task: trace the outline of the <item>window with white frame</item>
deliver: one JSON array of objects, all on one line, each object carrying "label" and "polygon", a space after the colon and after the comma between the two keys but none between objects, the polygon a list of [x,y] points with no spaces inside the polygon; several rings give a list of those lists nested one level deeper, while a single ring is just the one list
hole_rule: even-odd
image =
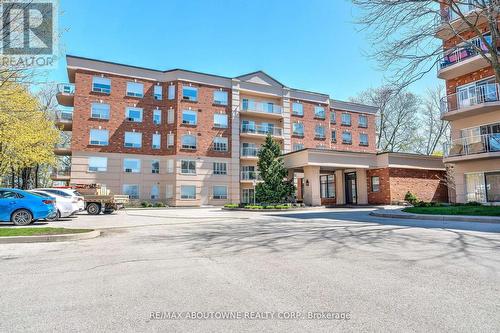
[{"label": "window with white frame", "polygon": [[359,145],[364,146],[368,146],[368,134],[364,133],[360,133],[359,138],[360,142],[359,140]]},{"label": "window with white frame", "polygon": [[321,139],[325,138],[325,127],[323,125],[319,124],[315,126],[315,138],[317,138]]},{"label": "window with white frame", "polygon": [[151,188],[151,191],[150,196],[151,200],[158,200],[160,196],[159,193],[159,188],[157,184],[153,184]]},{"label": "window with white frame", "polygon": [[109,143],[109,132],[108,130],[98,129],[90,129],[90,144],[92,145],[107,146]]},{"label": "window with white frame", "polygon": [[379,192],[380,190],[380,180],[379,176],[372,176],[371,179],[371,191],[374,192]]},{"label": "window with white frame", "polygon": [[92,103],[91,106],[91,118],[102,119],[109,119],[110,115],[110,105],[105,103]]},{"label": "window with white frame", "polygon": [[298,102],[293,102],[292,105],[292,114],[298,116],[303,116],[303,104]]},{"label": "window with white frame", "polygon": [[184,149],[191,149],[193,150],[197,148],[196,138],[194,135],[186,134],[181,137],[181,148]]},{"label": "window with white frame", "polygon": [[299,143],[295,143],[294,145],[293,143],[293,149],[291,150],[296,151],[304,149],[304,144]]},{"label": "window with white frame", "polygon": [[358,126],[363,128],[367,128],[368,126],[368,119],[366,115],[359,115],[358,118]]},{"label": "window with white frame", "polygon": [[352,144],[352,136],[351,132],[345,131],[342,134],[342,143],[345,144]]},{"label": "window with white frame", "polygon": [[335,111],[331,111],[330,114],[330,122],[331,124],[335,124],[336,122],[336,115]]},{"label": "window with white frame", "polygon": [[304,127],[303,123],[294,122],[292,128],[293,126],[293,135],[298,136],[304,136]]},{"label": "window with white frame", "polygon": [[331,142],[335,143],[337,141],[336,130],[332,130],[331,133]]},{"label": "window with white frame", "polygon": [[124,146],[130,148],[141,148],[142,146],[142,133],[138,132],[125,132]]},{"label": "window with white frame", "polygon": [[227,199],[228,197],[228,187],[224,185],[214,185],[212,191],[213,192],[212,195],[213,199]]},{"label": "window with white frame", "polygon": [[220,114],[216,113],[215,115],[214,113],[214,127],[219,128],[227,128],[228,126],[228,115],[226,114]]},{"label": "window with white frame", "polygon": [[213,165],[213,174],[216,175],[227,175],[227,163],[223,162],[214,162]]},{"label": "window with white frame", "polygon": [[92,91],[106,94],[110,94],[111,90],[111,81],[109,78],[93,76],[92,87]]},{"label": "window with white frame", "polygon": [[171,100],[175,99],[175,85],[169,85],[168,88],[168,99]]},{"label": "window with white frame", "polygon": [[223,105],[228,105],[228,92],[226,91],[215,90],[213,96],[213,100],[214,104]]},{"label": "window with white frame", "polygon": [[325,108],[320,106],[315,106],[314,109],[314,114],[315,118],[324,119],[325,119]]},{"label": "window with white frame", "polygon": [[126,120],[130,122],[142,122],[143,118],[143,109],[141,108],[131,107],[127,107],[126,110]]},{"label": "window with white frame", "polygon": [[170,133],[168,134],[167,135],[167,148],[170,148],[174,146],[174,134]]},{"label": "window with white frame", "polygon": [[151,172],[154,174],[159,174],[160,168],[160,164],[159,160],[152,160],[151,165]]},{"label": "window with white frame", "polygon": [[161,147],[161,134],[158,134],[156,133],[152,135],[152,149],[160,149]]},{"label": "window with white frame", "polygon": [[192,125],[196,125],[197,123],[197,111],[191,110],[183,110],[182,113],[182,122],[183,124]]},{"label": "window with white frame", "polygon": [[154,88],[154,92],[153,90],[154,95],[154,99],[157,100],[162,100],[163,93],[162,90],[162,86],[160,85],[155,85]]},{"label": "window with white frame", "polygon": [[184,174],[196,174],[196,161],[192,160],[181,160],[181,173]]},{"label": "window with white frame", "polygon": [[107,170],[107,157],[94,157],[94,156],[88,158],[88,172],[106,172]]},{"label": "window with white frame", "polygon": [[166,187],[166,199],[172,199],[173,197],[173,184],[167,184]]},{"label": "window with white frame", "polygon": [[347,126],[351,126],[351,114],[346,113],[342,113],[341,120],[341,125]]},{"label": "window with white frame", "polygon": [[157,109],[155,110],[153,110],[153,123],[156,125],[160,125],[161,123],[161,114],[162,114],[161,110]]},{"label": "window with white frame", "polygon": [[188,199],[192,200],[196,199],[196,186],[192,185],[181,185],[180,189],[181,191],[181,199]]},{"label": "window with white frame", "polygon": [[130,199],[139,199],[139,185],[135,184],[124,184],[123,187],[123,194],[128,195]]},{"label": "window with white frame", "polygon": [[174,161],[173,159],[169,159],[168,161],[167,159],[167,173],[172,174],[170,173],[174,173]]},{"label": "window with white frame", "polygon": [[144,86],[142,83],[134,82],[127,82],[127,88],[126,95],[130,97],[143,97],[144,91]]},{"label": "window with white frame", "polygon": [[195,87],[189,86],[184,86],[182,87],[183,99],[186,100],[193,101],[197,101],[198,91],[199,90]]},{"label": "window with white frame", "polygon": [[168,111],[167,116],[167,123],[170,124],[174,123],[174,109],[170,108]]},{"label": "window with white frame", "polygon": [[228,151],[228,138],[226,137],[215,137],[213,143],[213,150],[216,151]]},{"label": "window with white frame", "polygon": [[129,173],[140,173],[141,169],[141,160],[139,159],[125,158],[123,164],[124,172]]}]

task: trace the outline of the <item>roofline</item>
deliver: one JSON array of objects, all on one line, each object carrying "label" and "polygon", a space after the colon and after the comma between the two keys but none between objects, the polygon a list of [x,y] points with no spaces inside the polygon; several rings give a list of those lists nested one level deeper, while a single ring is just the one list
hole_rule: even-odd
[{"label": "roofline", "polygon": [[238,79],[244,76],[260,73],[262,73],[278,83],[279,84],[284,88],[286,88],[288,87],[276,79],[272,76],[266,73],[266,72],[262,70],[258,70],[256,71],[240,75],[235,77],[235,79]]},{"label": "roofline", "polygon": [[330,152],[339,153],[346,154],[344,153],[350,154],[354,154],[373,155],[377,155],[377,153],[371,152],[362,152],[350,151],[346,151],[334,149],[328,149],[310,148],[305,148],[303,149],[286,153],[281,155],[282,156],[286,156],[297,153],[305,151],[318,152]]},{"label": "roofline", "polygon": [[440,156],[428,155],[416,153],[402,152],[392,152],[386,151],[388,152],[377,152],[377,155],[382,155],[386,154],[393,155],[397,156],[397,155],[401,156],[418,158],[429,159],[441,159],[444,157]]}]

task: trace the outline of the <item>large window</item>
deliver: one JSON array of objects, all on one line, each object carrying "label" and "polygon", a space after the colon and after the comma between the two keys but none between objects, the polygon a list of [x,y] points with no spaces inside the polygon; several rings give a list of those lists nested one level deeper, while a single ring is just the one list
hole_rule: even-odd
[{"label": "large window", "polygon": [[315,106],[314,109],[314,114],[315,118],[324,119],[325,119],[325,111],[324,107],[319,106]]},{"label": "large window", "polygon": [[159,174],[160,167],[160,163],[159,160],[152,160],[151,165],[151,172],[154,174]]},{"label": "large window", "polygon": [[110,115],[110,106],[109,104],[101,103],[92,103],[91,106],[91,116],[92,118],[103,119],[109,119]]},{"label": "large window", "polygon": [[96,129],[91,129],[90,132],[90,144],[92,145],[107,146],[109,142],[109,132],[108,130]]},{"label": "large window", "polygon": [[485,175],[486,187],[487,201],[490,202],[500,202],[500,172],[494,172],[490,173],[486,173]]},{"label": "large window", "polygon": [[336,132],[336,130],[332,130],[331,133],[331,141],[332,143],[336,143],[337,139]]},{"label": "large window", "polygon": [[181,185],[181,199],[196,199],[196,186],[192,185]]},{"label": "large window", "polygon": [[483,203],[486,202],[486,187],[484,173],[469,173],[465,175],[466,187],[466,202],[479,202]]},{"label": "large window", "polygon": [[343,113],[342,116],[341,121],[341,125],[347,126],[351,126],[351,115],[347,113]]},{"label": "large window", "polygon": [[155,85],[154,88],[154,99],[157,100],[162,100],[163,93],[162,90],[162,86],[160,85]]},{"label": "large window", "polygon": [[215,151],[219,151],[223,152],[228,151],[228,138],[226,137],[215,137],[213,143],[213,150]]},{"label": "large window", "polygon": [[151,191],[150,196],[151,200],[155,200],[159,199],[159,188],[157,184],[153,184],[151,188]]},{"label": "large window", "polygon": [[168,99],[171,100],[175,99],[175,85],[169,85],[168,88]]},{"label": "large window", "polygon": [[224,185],[216,185],[214,186],[213,187],[213,199],[227,199],[228,195],[228,187]]},{"label": "large window", "polygon": [[88,171],[91,172],[106,172],[107,170],[107,157],[89,157],[88,160]]},{"label": "large window", "polygon": [[379,192],[380,190],[380,180],[379,176],[372,176],[371,179],[371,191],[374,192]]},{"label": "large window", "polygon": [[156,125],[160,125],[161,123],[161,110],[157,109],[155,110],[153,110],[153,123]]},{"label": "large window", "polygon": [[193,101],[197,101],[198,91],[199,90],[195,87],[185,86],[182,87],[183,99],[186,100]]},{"label": "large window", "polygon": [[292,105],[292,114],[298,116],[303,116],[303,104],[298,102],[293,102]]},{"label": "large window", "polygon": [[167,123],[170,124],[174,123],[174,109],[170,108],[168,111],[167,118]]},{"label": "large window", "polygon": [[196,161],[190,160],[181,160],[181,173],[184,174],[196,174]]},{"label": "large window", "polygon": [[304,136],[304,127],[303,123],[301,123],[295,122],[297,123],[293,123],[293,135],[298,136]]},{"label": "large window", "polygon": [[325,127],[321,125],[317,124],[315,128],[315,137],[319,139],[321,139],[325,138]]},{"label": "large window", "polygon": [[130,199],[139,199],[139,185],[135,184],[124,184],[123,187],[123,194],[128,195],[129,195]]},{"label": "large window", "polygon": [[126,95],[132,97],[143,97],[144,90],[144,86],[142,83],[132,82],[127,82],[127,88]]},{"label": "large window", "polygon": [[126,120],[130,122],[142,122],[143,118],[143,110],[142,108],[128,107],[126,109]]},{"label": "large window", "polygon": [[[168,134],[167,135],[167,148],[170,148],[174,146],[174,134],[170,133]],[[195,142],[196,144],[196,141]]]},{"label": "large window", "polygon": [[168,159],[170,160],[167,160],[167,173],[171,174],[172,173],[174,172],[174,162],[176,162],[172,159]]},{"label": "large window", "polygon": [[359,115],[358,120],[358,126],[363,128],[367,128],[368,126],[368,119],[366,115]]},{"label": "large window", "polygon": [[228,115],[226,114],[216,114],[218,113],[214,114],[214,127],[219,128],[227,128],[228,126]]},{"label": "large window", "polygon": [[196,137],[193,135],[183,135],[181,138],[181,143],[182,149],[189,149],[193,150],[197,148]]},{"label": "large window", "polygon": [[108,94],[110,94],[111,90],[111,81],[109,78],[99,77],[95,77],[97,76],[93,77],[92,87],[92,91],[94,92],[98,92]]},{"label": "large window", "polygon": [[196,125],[197,123],[197,112],[193,110],[183,110],[182,113],[182,123],[185,124],[192,125]]},{"label": "large window", "polygon": [[342,143],[345,144],[352,144],[352,136],[351,132],[346,131],[342,133]]},{"label": "large window", "polygon": [[335,179],[334,175],[323,175],[321,176],[320,177],[320,188],[321,198],[335,198]]},{"label": "large window", "polygon": [[255,201],[255,194],[254,189],[250,188],[251,189],[242,189],[241,203],[242,202],[247,204],[256,202]]},{"label": "large window", "polygon": [[161,134],[156,134],[156,133],[152,135],[152,149],[160,149],[161,147]]},{"label": "large window", "polygon": [[330,114],[330,122],[331,124],[335,124],[336,122],[336,115],[335,111],[331,111]]},{"label": "large window", "polygon": [[368,134],[364,133],[360,133],[359,140],[360,140],[359,145],[362,146],[368,146]]},{"label": "large window", "polygon": [[213,99],[214,104],[223,105],[228,105],[228,92],[226,91],[214,91],[214,97],[213,95],[214,101]]},{"label": "large window", "polygon": [[223,162],[214,162],[213,165],[213,174],[216,175],[227,175],[227,163]]},{"label": "large window", "polygon": [[124,172],[129,173],[140,173],[141,169],[141,163],[140,159],[137,159],[127,158],[125,159],[124,160]]},{"label": "large window", "polygon": [[142,133],[136,132],[125,132],[124,146],[130,148],[141,148],[142,146]]}]

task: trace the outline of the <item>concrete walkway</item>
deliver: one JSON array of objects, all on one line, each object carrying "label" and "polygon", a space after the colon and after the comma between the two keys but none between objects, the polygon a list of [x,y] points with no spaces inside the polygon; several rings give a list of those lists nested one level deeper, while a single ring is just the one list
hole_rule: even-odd
[{"label": "concrete walkway", "polygon": [[395,209],[391,207],[370,212],[370,215],[380,217],[402,219],[416,219],[421,220],[444,221],[476,222],[485,223],[500,223],[500,217],[490,216],[476,216],[454,215],[446,215],[424,214],[420,214],[410,213],[402,211],[403,208],[397,208]]}]

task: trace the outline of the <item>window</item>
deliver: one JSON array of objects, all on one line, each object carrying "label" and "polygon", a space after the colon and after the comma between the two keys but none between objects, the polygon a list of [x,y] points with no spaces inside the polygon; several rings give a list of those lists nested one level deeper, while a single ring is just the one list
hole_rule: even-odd
[{"label": "window", "polygon": [[227,199],[228,195],[227,196],[228,190],[227,186],[216,185],[214,186],[213,187],[213,199]]},{"label": "window", "polygon": [[367,116],[365,115],[359,115],[358,120],[358,126],[363,128],[367,128],[368,127],[368,123]]},{"label": "window", "polygon": [[193,135],[183,135],[181,138],[181,143],[182,149],[193,149],[193,150],[197,148],[196,141],[196,137]]},{"label": "window", "polygon": [[154,88],[154,99],[157,100],[162,100],[162,94],[163,96],[162,90],[162,86],[160,85],[155,85]]},{"label": "window", "polygon": [[352,144],[352,136],[350,132],[345,131],[345,132],[342,133],[342,143],[345,144]]},{"label": "window", "polygon": [[161,147],[161,134],[156,134],[156,133],[152,135],[152,149],[160,149]]},{"label": "window", "polygon": [[91,106],[91,118],[104,119],[109,119],[110,111],[110,106],[109,104],[101,103],[92,103]]},{"label": "window", "polygon": [[224,137],[215,137],[213,143],[213,150],[216,151],[228,151],[228,138]]},{"label": "window", "polygon": [[196,174],[196,161],[190,160],[181,160],[181,173],[184,174]]},{"label": "window", "polygon": [[187,86],[183,86],[182,89],[183,95],[183,99],[186,100],[193,101],[197,101],[198,89],[194,87]]},{"label": "window", "polygon": [[226,114],[214,114],[214,127],[219,128],[227,128],[228,126],[228,115]]},{"label": "window", "polygon": [[315,106],[314,110],[315,118],[325,119],[325,110],[324,108],[319,106]]},{"label": "window", "polygon": [[174,171],[174,161],[173,159],[169,159],[168,161],[167,159],[167,173],[173,173]]},{"label": "window", "polygon": [[169,85],[168,88],[168,99],[171,100],[175,99],[175,85]]},{"label": "window", "polygon": [[166,199],[170,199],[173,198],[173,184],[167,184],[166,187]]},{"label": "window", "polygon": [[333,111],[331,111],[330,114],[330,122],[331,124],[335,124],[336,122],[336,113]]},{"label": "window", "polygon": [[185,124],[192,125],[196,125],[197,123],[197,112],[192,110],[183,110],[182,113],[182,123]]},{"label": "window", "polygon": [[167,147],[169,148],[174,146],[174,134],[170,133],[168,134],[167,135]]},{"label": "window", "polygon": [[486,198],[488,202],[500,202],[500,172],[493,172],[489,173],[485,173],[486,193],[487,194]]},{"label": "window", "polygon": [[331,142],[335,143],[337,141],[336,134],[336,130],[332,130],[331,133]]},{"label": "window", "polygon": [[293,144],[293,151],[296,151],[304,149],[304,145],[302,144]]},{"label": "window", "polygon": [[105,93],[106,94],[110,94],[111,90],[111,81],[109,78],[99,77],[93,77],[92,87],[92,91],[95,92]]},{"label": "window", "polygon": [[153,110],[153,123],[156,125],[160,125],[161,123],[161,110],[157,109],[155,110]]},{"label": "window", "polygon": [[153,184],[151,188],[150,198],[153,200],[155,200],[159,199],[159,189],[158,185],[154,184]]},{"label": "window", "polygon": [[13,191],[3,190],[1,191],[0,192],[0,199],[21,198],[23,197],[23,196]]},{"label": "window", "polygon": [[170,124],[174,123],[174,111],[171,107],[168,111],[167,118],[167,123]]},{"label": "window", "polygon": [[293,102],[292,105],[292,114],[298,116],[303,116],[303,104],[298,102]]},{"label": "window", "polygon": [[124,172],[129,173],[140,173],[141,165],[141,161],[138,159],[125,158],[124,161]]},{"label": "window", "polygon": [[157,160],[152,160],[151,165],[151,172],[154,174],[159,174],[160,166],[160,162]]},{"label": "window", "polygon": [[88,160],[88,172],[106,172],[107,170],[107,157],[89,157]]},{"label": "window", "polygon": [[359,140],[360,140],[359,145],[362,146],[368,146],[368,135],[365,133],[360,133]]},{"label": "window", "polygon": [[142,108],[128,107],[126,109],[126,120],[130,122],[142,122],[143,118],[143,110]]},{"label": "window", "polygon": [[324,126],[320,125],[316,125],[315,130],[315,138],[321,139],[325,138],[325,130]]},{"label": "window", "polygon": [[247,133],[255,133],[256,131],[256,126],[255,121],[243,120],[242,123],[242,132]]},{"label": "window", "polygon": [[320,178],[320,190],[321,198],[335,198],[335,179],[334,175],[321,175]]},{"label": "window", "polygon": [[343,113],[342,116],[341,120],[341,124],[345,126],[351,126],[351,115],[347,113]]},{"label": "window", "polygon": [[298,136],[304,136],[304,127],[303,123],[293,123],[293,135]]},{"label": "window", "polygon": [[109,132],[108,130],[96,129],[91,129],[90,132],[90,144],[93,145],[107,146],[109,142],[108,143],[109,137]]},{"label": "window", "polygon": [[465,173],[466,197],[466,202],[477,202],[486,203],[486,185],[485,180],[484,173]]},{"label": "window", "polygon": [[124,146],[130,148],[141,148],[142,146],[142,133],[136,132],[125,132],[125,139]]},{"label": "window", "polygon": [[213,165],[213,174],[216,175],[227,175],[227,163],[223,162],[214,162]]},{"label": "window", "polygon": [[132,82],[127,82],[127,88],[126,95],[132,97],[143,97],[144,87],[142,83]]},{"label": "window", "polygon": [[124,184],[123,187],[123,192],[125,195],[129,195],[130,199],[139,199],[139,185]]},{"label": "window", "polygon": [[190,185],[181,185],[181,199],[196,199],[196,186]]},{"label": "window", "polygon": [[379,176],[372,176],[371,179],[371,191],[374,192],[379,192],[380,190],[380,180]]},{"label": "window", "polygon": [[214,91],[214,97],[213,95],[214,100],[214,104],[224,105],[228,105],[228,92],[226,91]]},{"label": "window", "polygon": [[249,203],[255,203],[255,194],[254,189],[242,189],[242,193],[241,202],[244,203],[248,204]]}]

